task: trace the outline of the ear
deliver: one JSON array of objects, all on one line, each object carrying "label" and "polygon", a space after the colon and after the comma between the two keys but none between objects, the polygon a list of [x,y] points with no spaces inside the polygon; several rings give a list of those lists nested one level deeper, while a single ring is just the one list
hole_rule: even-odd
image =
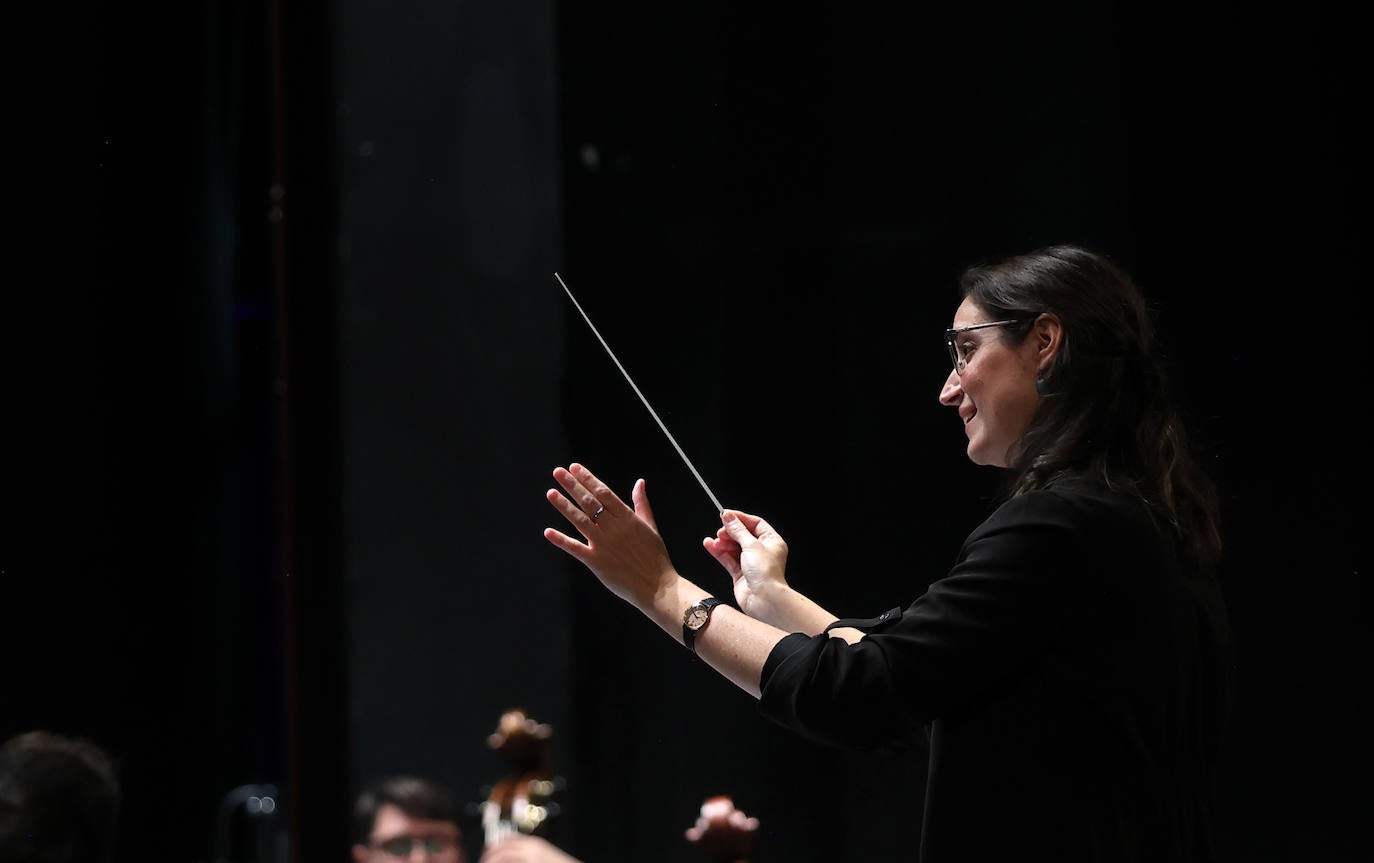
[{"label": "ear", "polygon": [[1037,370],[1042,376],[1048,372],[1064,343],[1064,331],[1062,320],[1052,312],[1040,313],[1034,322],[1031,336],[1035,344]]}]

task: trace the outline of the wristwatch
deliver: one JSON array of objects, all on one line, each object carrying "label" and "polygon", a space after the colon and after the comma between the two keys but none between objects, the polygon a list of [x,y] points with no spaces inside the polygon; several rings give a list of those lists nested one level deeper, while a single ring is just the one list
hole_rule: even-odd
[{"label": "wristwatch", "polygon": [[695,639],[698,633],[704,629],[708,623],[714,607],[724,604],[724,601],[713,597],[706,597],[686,609],[683,615],[683,642],[686,647],[695,654]]}]

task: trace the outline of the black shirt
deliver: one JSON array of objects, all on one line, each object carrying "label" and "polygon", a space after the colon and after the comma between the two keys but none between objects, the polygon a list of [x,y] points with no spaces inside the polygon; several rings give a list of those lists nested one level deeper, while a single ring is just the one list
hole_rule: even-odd
[{"label": "black shirt", "polygon": [[920,859],[925,863],[1050,859],[1063,863],[1082,861],[1205,861],[1215,859],[1209,799],[1211,771],[1225,718],[1228,653],[1224,608],[1215,581],[1188,570],[1171,530],[1157,523],[1140,500],[1079,478],[1010,498],[966,539],[954,567],[911,605],[868,620],[841,620],[832,626],[856,626],[869,634],[855,646],[826,635],[789,634],[773,649],[763,669],[761,711],[814,741],[872,750],[929,742],[930,752]]}]

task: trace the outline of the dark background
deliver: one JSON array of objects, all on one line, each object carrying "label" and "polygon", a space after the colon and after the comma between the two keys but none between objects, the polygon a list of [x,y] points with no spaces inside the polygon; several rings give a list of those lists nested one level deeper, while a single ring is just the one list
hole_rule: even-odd
[{"label": "dark background", "polygon": [[[728,589],[698,540],[716,528],[715,508],[551,277],[559,271],[713,491],[725,504],[762,513],[790,540],[792,582],[837,613],[867,614],[908,602],[941,571],[993,499],[996,477],[965,462],[959,425],[935,400],[948,363],[941,344],[962,265],[1055,241],[1084,242],[1118,258],[1158,307],[1161,341],[1197,442],[1223,488],[1228,552],[1223,574],[1236,629],[1241,689],[1219,812],[1229,861],[1350,861],[1368,855],[1368,595],[1353,503],[1367,448],[1363,250],[1353,225],[1356,175],[1363,172],[1354,26],[1320,4],[1264,11],[1149,3],[851,5],[801,12],[707,3],[220,3],[67,7],[16,31],[39,49],[16,77],[5,342],[5,463],[0,575],[7,684],[0,692],[0,734],[42,727],[96,739],[120,759],[126,799],[119,860],[343,860],[348,804],[362,783],[390,772],[426,772],[475,799],[507,769],[484,744],[501,710],[518,704],[554,726],[554,766],[567,779],[554,837],[586,861],[697,859],[681,835],[706,795],[727,793],[764,823],[756,861],[910,859],[918,836],[923,754],[877,757],[818,749],[765,722],[748,698],[698,664],[538,536],[559,520],[541,499],[553,466],[579,459],[624,491],[643,475],[677,565],[705,586]],[[272,794],[281,808],[252,818],[234,794]]]}]

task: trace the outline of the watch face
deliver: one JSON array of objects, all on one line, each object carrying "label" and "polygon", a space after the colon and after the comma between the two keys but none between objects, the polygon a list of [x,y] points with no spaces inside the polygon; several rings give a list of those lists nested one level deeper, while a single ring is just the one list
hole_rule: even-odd
[{"label": "watch face", "polygon": [[688,612],[686,616],[685,623],[689,628],[694,630],[699,629],[704,625],[708,617],[708,610],[700,607],[692,607]]}]

